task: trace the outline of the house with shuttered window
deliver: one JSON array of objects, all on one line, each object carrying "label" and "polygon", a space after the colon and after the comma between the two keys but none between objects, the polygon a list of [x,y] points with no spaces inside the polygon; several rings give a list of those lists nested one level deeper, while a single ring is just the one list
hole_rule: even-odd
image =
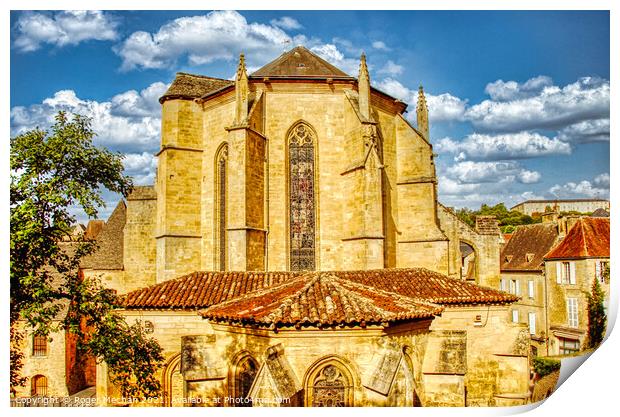
[{"label": "house with shuttered window", "polygon": [[549,338],[549,355],[569,355],[583,349],[588,327],[587,304],[587,295],[591,290],[594,279],[598,280],[607,296],[604,305],[608,306],[609,288],[609,281],[604,278],[604,271],[609,264],[610,250],[610,219],[606,218],[583,217],[578,220],[562,241],[545,256],[545,273],[547,284],[547,334]]}]

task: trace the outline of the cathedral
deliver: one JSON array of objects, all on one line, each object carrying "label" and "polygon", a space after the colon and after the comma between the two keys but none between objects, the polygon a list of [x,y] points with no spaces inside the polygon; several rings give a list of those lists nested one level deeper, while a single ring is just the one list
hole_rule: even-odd
[{"label": "cathedral", "polygon": [[[404,117],[408,105],[371,86],[365,55],[361,56],[358,78],[348,75],[300,45],[248,75],[242,54],[234,81],[180,72],[160,100],[162,108],[161,145],[155,186],[138,187],[116,208],[98,236],[100,250],[82,264],[84,276],[96,276],[124,296],[127,321],[140,320],[163,347],[167,362],[161,372],[163,394],[157,405],[173,405],[438,406],[485,406],[525,404],[529,397],[529,337],[526,326],[508,322],[508,308],[518,297],[499,291],[500,231],[494,218],[480,217],[472,229],[437,201],[437,183],[425,95],[420,86],[415,127]],[[118,394],[107,378],[105,363],[97,368],[97,395],[103,403]]]}]

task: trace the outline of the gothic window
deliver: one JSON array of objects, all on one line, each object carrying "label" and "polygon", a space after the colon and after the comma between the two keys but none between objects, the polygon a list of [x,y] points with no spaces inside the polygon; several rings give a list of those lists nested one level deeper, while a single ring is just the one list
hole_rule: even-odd
[{"label": "gothic window", "polygon": [[31,390],[32,396],[47,396],[48,389],[47,382],[47,378],[42,375],[37,375],[32,378],[32,383]]},{"label": "gothic window", "polygon": [[289,202],[290,212],[289,216],[290,240],[290,270],[294,271],[315,270],[315,186],[314,182],[315,172],[314,154],[315,150],[313,132],[307,125],[300,123],[291,130],[288,138],[289,158]]},{"label": "gothic window", "polygon": [[217,268],[221,271],[226,271],[227,245],[227,215],[227,173],[228,147],[225,143],[220,149],[217,155],[216,162],[216,217],[216,262]]},{"label": "gothic window", "polygon": [[246,356],[237,364],[235,371],[234,391],[235,401],[232,403],[237,407],[251,407],[252,403],[250,398],[248,398],[250,391],[258,370],[258,366],[255,360],[251,356]]},{"label": "gothic window", "polygon": [[317,371],[311,374],[309,381],[307,403],[314,407],[341,407],[352,406],[352,385],[351,380],[346,371],[334,363],[328,363]]}]

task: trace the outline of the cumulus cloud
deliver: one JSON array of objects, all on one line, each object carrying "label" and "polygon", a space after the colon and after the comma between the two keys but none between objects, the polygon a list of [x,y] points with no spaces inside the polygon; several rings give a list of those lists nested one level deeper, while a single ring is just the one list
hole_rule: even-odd
[{"label": "cumulus cloud", "polygon": [[[462,120],[467,107],[467,101],[463,100],[448,93],[444,93],[439,95],[435,95],[425,92],[426,99],[429,112],[429,118],[431,122]],[[415,108],[417,104],[418,92],[408,88],[398,81],[389,77],[377,83],[376,87],[385,92],[401,100],[409,105],[410,109],[408,116],[411,120],[415,120]]]},{"label": "cumulus cloud", "polygon": [[131,153],[125,154],[123,161],[124,169],[125,174],[132,177],[135,185],[150,185],[154,183],[157,164],[157,158],[152,153],[146,152],[140,153]]},{"label": "cumulus cloud", "polygon": [[359,60],[356,58],[347,58],[338,48],[335,44],[320,44],[311,47],[310,50],[329,62],[342,70],[349,75],[357,76],[359,69]]},{"label": "cumulus cloud", "polygon": [[[609,178],[609,174],[601,174],[591,181],[589,180],[583,180],[579,182],[568,182],[562,185],[558,184],[555,185],[549,189],[549,193],[555,198],[604,198],[609,199],[609,186],[608,182]],[[606,178],[607,183],[604,182]]]},{"label": "cumulus cloud", "polygon": [[464,161],[455,164],[449,167],[445,171],[446,177],[457,181],[461,184],[475,184],[505,182],[514,182],[515,180],[522,183],[534,183],[539,181],[540,177],[540,173],[523,169],[517,161],[504,161],[482,162]]},{"label": "cumulus cloud", "polygon": [[566,127],[560,130],[557,137],[561,140],[574,143],[606,142],[608,142],[610,138],[610,121],[607,117],[606,119],[590,120],[583,121]]},{"label": "cumulus cloud", "polygon": [[469,135],[459,142],[449,138],[443,138],[436,142],[436,151],[454,154],[457,161],[468,159],[479,159],[498,160],[516,158],[530,158],[551,155],[571,154],[571,145],[556,138],[550,138],[533,132],[519,132],[521,133],[493,135],[474,133]]},{"label": "cumulus cloud", "polygon": [[583,77],[574,83],[561,87],[550,85],[550,80],[546,77],[536,77],[521,85],[514,82],[497,81],[488,85],[486,90],[492,98],[470,107],[467,111],[465,116],[479,130],[499,132],[521,131],[532,129],[557,129],[592,119],[609,118],[610,92],[610,81],[595,77]]},{"label": "cumulus cloud", "polygon": [[374,41],[373,43],[372,41],[372,46],[374,49],[388,51],[390,50],[383,41]]},{"label": "cumulus cloud", "polygon": [[404,70],[404,67],[395,63],[391,60],[388,60],[381,69],[378,70],[378,73],[382,74],[386,74],[394,76],[402,74]]},{"label": "cumulus cloud", "polygon": [[154,33],[139,31],[132,33],[115,51],[123,60],[121,70],[128,70],[139,68],[166,68],[175,64],[179,58],[186,56],[190,64],[195,65],[207,64],[216,60],[231,60],[236,58],[240,52],[245,52],[249,58],[262,62],[268,61],[281,53],[293,43],[303,43],[305,37],[291,37],[278,26],[248,22],[244,16],[234,11],[215,11],[205,15],[178,18],[162,26]]},{"label": "cumulus cloud", "polygon": [[87,40],[112,41],[118,39],[117,27],[119,22],[114,17],[101,11],[63,11],[54,13],[38,12],[26,12],[19,17],[14,27],[15,35],[14,47],[23,52],[30,52],[39,49],[41,44],[45,43],[60,47],[68,45],[76,45]]},{"label": "cumulus cloud", "polygon": [[492,83],[487,84],[485,91],[491,98],[492,100],[499,101],[507,101],[535,96],[541,92],[545,87],[549,87],[553,85],[553,82],[551,78],[547,76],[540,76],[529,79],[524,83],[520,84],[515,81],[504,82],[503,80],[498,80]]},{"label": "cumulus cloud", "polygon": [[160,119],[157,99],[167,86],[162,83],[154,83],[139,92],[132,90],[116,95],[109,101],[97,102],[99,101],[80,99],[73,90],[62,90],[57,92],[51,97],[44,99],[41,103],[28,106],[17,106],[12,108],[10,113],[11,123],[11,134],[16,135],[32,128],[38,127],[45,129],[54,123],[54,117],[59,110],[86,115],[92,117],[92,126],[97,135],[95,143],[123,151],[134,150],[143,150],[154,151],[159,147]]},{"label": "cumulus cloud", "polygon": [[270,23],[274,26],[279,27],[283,29],[289,30],[298,29],[302,29],[303,27],[297,20],[291,17],[287,16],[283,16],[282,18],[276,19],[271,20]]}]

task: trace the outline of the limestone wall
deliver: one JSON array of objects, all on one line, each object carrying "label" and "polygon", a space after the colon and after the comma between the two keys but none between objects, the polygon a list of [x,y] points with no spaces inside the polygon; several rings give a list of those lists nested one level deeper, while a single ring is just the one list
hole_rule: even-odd
[{"label": "limestone wall", "polygon": [[32,383],[33,376],[42,375],[47,378],[47,394],[51,397],[65,397],[69,395],[67,384],[66,363],[65,358],[66,347],[65,332],[62,331],[50,334],[51,341],[48,341],[47,350],[47,355],[43,356],[33,356],[33,335],[32,331],[25,330],[26,335],[23,340],[23,350],[24,354],[23,367],[21,371],[21,375],[27,378],[25,386],[17,388],[16,397],[27,397],[31,395]]},{"label": "limestone wall", "polygon": [[123,230],[124,246],[123,260],[125,272],[125,286],[122,292],[127,292],[139,288],[155,284],[156,280],[156,257],[155,222],[157,206],[157,198],[154,187],[135,187],[133,192],[127,198],[127,206],[126,223]]}]

